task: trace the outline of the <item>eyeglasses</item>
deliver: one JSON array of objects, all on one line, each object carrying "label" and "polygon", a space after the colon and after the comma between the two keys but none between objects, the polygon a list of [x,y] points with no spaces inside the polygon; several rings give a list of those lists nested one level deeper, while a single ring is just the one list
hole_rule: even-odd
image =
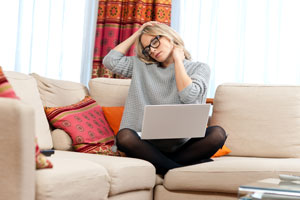
[{"label": "eyeglasses", "polygon": [[151,50],[151,46],[153,48],[158,48],[160,44],[160,40],[158,39],[162,36],[158,35],[150,41],[150,44],[143,49],[142,52],[146,57],[150,57]]}]

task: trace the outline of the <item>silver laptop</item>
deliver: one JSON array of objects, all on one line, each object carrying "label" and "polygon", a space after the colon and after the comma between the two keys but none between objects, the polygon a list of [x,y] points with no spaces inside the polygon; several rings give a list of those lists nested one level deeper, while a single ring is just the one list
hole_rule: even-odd
[{"label": "silver laptop", "polygon": [[146,105],[144,111],[144,116],[142,126],[142,131],[138,133],[142,139],[166,139],[185,138],[204,137],[208,120],[209,113],[210,109],[210,104],[173,104],[171,105]]}]

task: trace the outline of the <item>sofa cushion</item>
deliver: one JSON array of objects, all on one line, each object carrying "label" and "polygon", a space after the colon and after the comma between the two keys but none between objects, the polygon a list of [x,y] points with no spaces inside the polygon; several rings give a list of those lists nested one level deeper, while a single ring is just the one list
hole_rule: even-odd
[{"label": "sofa cushion", "polygon": [[90,80],[89,85],[89,91],[92,98],[96,100],[99,105],[107,107],[113,107],[124,106],[127,96],[129,88],[131,81],[130,79],[123,79],[101,78],[95,78]]},{"label": "sofa cushion", "polygon": [[49,125],[45,114],[38,90],[36,80],[32,77],[31,76],[16,72],[7,71],[5,72],[4,72],[8,80],[11,84],[15,91],[18,97],[20,97],[21,101],[33,107],[35,111],[35,131],[36,135],[38,138],[38,144],[41,149],[49,149],[53,148],[51,135]]},{"label": "sofa cushion", "polygon": [[55,129],[51,132],[52,136],[53,144],[54,149],[59,150],[69,151],[73,150],[72,141],[71,137],[63,130],[61,129]]},{"label": "sofa cushion", "polygon": [[88,153],[111,155],[119,156],[120,154],[118,151],[113,153],[112,148],[114,142],[114,134],[108,124],[106,120],[103,112],[101,106],[98,105],[96,101],[89,96],[87,96],[78,103],[67,106],[57,107],[45,107],[45,112],[49,121],[55,128],[62,129],[72,138],[72,144],[75,150],[79,152]]},{"label": "sofa cushion", "polygon": [[62,129],[68,133],[71,137],[74,145],[85,143],[91,144],[92,143],[108,143],[114,141],[114,136],[113,132],[110,128],[105,118],[101,107],[97,104],[95,100],[88,96],[86,96],[83,100],[71,105],[60,107],[45,107],[45,112],[50,123],[56,128]]},{"label": "sofa cushion", "polygon": [[218,87],[215,96],[211,125],[220,125],[225,129],[228,135],[226,144],[232,151],[229,155],[240,156],[269,157],[283,157],[281,158],[295,157],[300,158],[300,147],[299,143],[300,139],[300,86],[286,86],[243,84],[225,84]]},{"label": "sofa cushion", "polygon": [[298,158],[267,158],[241,157],[225,156],[223,157],[215,158],[213,162],[209,162],[170,170],[165,176],[164,181],[164,186],[169,190],[174,191],[176,190],[193,191],[222,192],[229,193],[237,193],[239,185],[244,185],[248,183],[267,178],[278,178],[278,174],[289,174],[300,175],[299,167],[300,159]]},{"label": "sofa cushion", "polygon": [[59,158],[82,159],[94,162],[101,165],[106,168],[110,177],[110,189],[109,196],[115,195],[120,193],[138,190],[148,190],[153,188],[155,184],[156,175],[154,166],[148,162],[143,160],[131,158],[99,155],[90,154],[73,152],[63,151],[56,151],[54,156]]},{"label": "sofa cushion", "polygon": [[160,185],[159,185],[155,187],[154,195],[154,199],[157,200],[237,200],[237,194],[227,193],[207,192],[203,191],[198,192],[192,191],[173,191],[167,190],[164,186]]},{"label": "sofa cushion", "polygon": [[115,135],[117,134],[119,130],[122,117],[123,116],[124,106],[119,106],[121,107],[102,107],[104,114],[106,119],[109,124],[109,125],[113,131]]},{"label": "sofa cushion", "polygon": [[223,156],[228,154],[232,151],[225,145],[223,145],[223,147],[216,152],[212,157],[213,158]]},{"label": "sofa cushion", "polygon": [[133,191],[119,194],[115,195],[109,197],[109,200],[153,200],[153,190],[140,190],[136,191]]},{"label": "sofa cushion", "polygon": [[64,157],[55,157],[56,151],[55,154],[49,158],[55,167],[51,169],[38,170],[36,173],[36,200],[54,200],[61,199],[65,200],[84,199],[94,199],[105,200],[107,199],[110,186],[110,179],[105,168],[100,165],[93,162],[87,160]]},{"label": "sofa cushion", "polygon": [[40,76],[34,73],[30,75],[35,78],[37,82],[40,95],[42,101],[44,106],[54,107],[61,106],[65,106],[73,104],[78,102],[83,99],[87,94],[88,96],[88,91],[86,87],[82,84],[69,81],[58,80],[47,78]]}]

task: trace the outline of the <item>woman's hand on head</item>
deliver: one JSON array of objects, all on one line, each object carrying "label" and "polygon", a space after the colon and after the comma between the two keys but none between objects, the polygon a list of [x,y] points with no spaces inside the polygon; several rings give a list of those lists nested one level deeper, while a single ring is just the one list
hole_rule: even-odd
[{"label": "woman's hand on head", "polygon": [[174,45],[172,53],[172,55],[174,62],[177,61],[183,61],[185,59],[184,50],[181,48]]},{"label": "woman's hand on head", "polygon": [[147,26],[151,26],[155,24],[158,24],[159,22],[154,21],[151,21],[144,23],[137,31],[124,41],[122,42],[113,49],[125,55],[133,44],[134,44],[136,40],[140,35],[141,34],[143,29]]}]

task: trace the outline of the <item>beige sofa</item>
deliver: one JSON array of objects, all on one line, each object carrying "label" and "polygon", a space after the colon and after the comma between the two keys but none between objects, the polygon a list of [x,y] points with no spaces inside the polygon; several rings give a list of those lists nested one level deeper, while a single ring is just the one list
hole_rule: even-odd
[{"label": "beige sofa", "polygon": [[[0,160],[0,195],[1,199],[20,200],[69,200],[100,200],[105,199],[116,200],[153,199],[157,200],[184,199],[237,199],[238,186],[250,182],[265,178],[276,177],[281,173],[300,175],[300,86],[277,86],[234,84],[226,84],[219,86],[216,92],[212,116],[210,121],[211,125],[222,125],[229,135],[226,144],[232,151],[228,156],[216,158],[211,162],[179,168],[169,171],[163,179],[155,174],[155,168],[147,161],[130,158],[97,155],[73,152],[70,137],[64,132],[58,129],[50,131],[49,125],[43,111],[43,106],[64,106],[80,101],[85,95],[89,94],[102,106],[123,106],[127,96],[130,80],[97,78],[90,81],[89,89],[78,83],[49,79],[34,74],[28,75],[15,72],[4,72],[15,90],[21,101],[10,99],[0,98],[0,139],[1,143]],[[41,149],[55,148],[55,154],[48,158],[55,166],[51,169],[35,170],[34,153],[34,138],[36,134]]]}]

